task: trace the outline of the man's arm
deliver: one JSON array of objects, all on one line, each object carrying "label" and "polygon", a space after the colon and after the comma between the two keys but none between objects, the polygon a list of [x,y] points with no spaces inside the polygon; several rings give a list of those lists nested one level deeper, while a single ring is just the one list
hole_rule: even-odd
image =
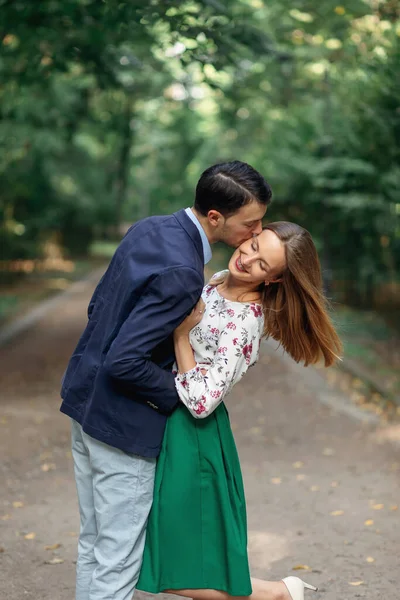
[{"label": "man's arm", "polygon": [[89,321],[90,320],[96,301],[102,284],[105,277],[105,273],[104,273],[101,278],[95,289],[95,290],[89,303],[87,313]]},{"label": "man's arm", "polygon": [[156,346],[168,337],[187,315],[198,300],[203,286],[203,279],[193,268],[175,268],[163,272],[155,277],[146,290],[119,331],[108,352],[104,364],[104,368],[122,391],[127,394],[138,394],[140,400],[146,402],[153,408],[164,414],[170,414],[180,401],[176,391],[173,374],[161,368],[151,361],[151,353]]}]

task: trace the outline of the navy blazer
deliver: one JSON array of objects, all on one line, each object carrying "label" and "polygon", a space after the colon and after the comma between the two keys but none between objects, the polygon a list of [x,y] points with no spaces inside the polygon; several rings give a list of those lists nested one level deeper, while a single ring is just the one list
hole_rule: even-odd
[{"label": "navy blazer", "polygon": [[89,304],[87,325],[71,358],[63,379],[61,394],[63,401],[60,410],[81,424],[84,431],[93,438],[122,450],[145,457],[154,457],[159,454],[167,417],[179,403],[171,369],[174,359],[174,353],[172,333],[194,306],[200,297],[204,284],[204,263],[202,242],[199,231],[183,209],[173,215],[147,218],[132,226],[117,249],[107,270],[100,281]]}]

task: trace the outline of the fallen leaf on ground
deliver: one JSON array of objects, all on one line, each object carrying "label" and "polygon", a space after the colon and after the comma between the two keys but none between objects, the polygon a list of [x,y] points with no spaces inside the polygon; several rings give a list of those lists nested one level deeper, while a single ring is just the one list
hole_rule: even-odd
[{"label": "fallen leaf on ground", "polygon": [[4,547],[0,547],[0,553],[3,553],[5,551]]},{"label": "fallen leaf on ground", "polygon": [[353,387],[358,388],[362,388],[364,385],[363,381],[357,378],[354,378],[352,381]]},{"label": "fallen leaf on ground", "polygon": [[305,565],[300,564],[293,567],[292,566],[292,570],[303,570],[310,571],[312,570],[310,566],[306,565]]},{"label": "fallen leaf on ground", "polygon": [[296,477],[297,481],[302,481],[307,477],[303,474],[298,474]]},{"label": "fallen leaf on ground", "polygon": [[15,501],[12,503],[14,508],[20,508],[24,506],[24,503],[21,501]]},{"label": "fallen leaf on ground", "polygon": [[56,465],[53,463],[45,463],[41,465],[41,469],[43,472],[47,472],[51,470],[55,470],[56,469]]},{"label": "fallen leaf on ground", "polygon": [[68,533],[67,531],[67,535],[71,537],[77,537],[78,535],[78,533],[73,531],[69,531]]},{"label": "fallen leaf on ground", "polygon": [[64,559],[56,557],[53,558],[49,560],[45,561],[45,564],[53,565],[57,564],[61,564],[64,563]]},{"label": "fallen leaf on ground", "polygon": [[303,467],[304,465],[305,464],[301,461],[297,461],[292,464],[293,468],[298,469]]},{"label": "fallen leaf on ground", "polygon": [[317,491],[319,491],[320,488],[318,487],[320,486],[314,485],[310,487],[310,490],[314,492]]},{"label": "fallen leaf on ground", "polygon": [[43,548],[46,550],[55,550],[61,547],[61,545],[60,543],[56,543],[51,545],[47,545]]},{"label": "fallen leaf on ground", "polygon": [[263,432],[261,427],[252,427],[249,431],[251,435],[258,435]]},{"label": "fallen leaf on ground", "polygon": [[1,515],[0,519],[4,521],[11,519],[13,517],[9,514],[6,514],[2,516]]},{"label": "fallen leaf on ground", "polygon": [[365,582],[361,580],[361,581],[348,582],[349,584],[350,585],[355,586],[359,586],[363,584]]},{"label": "fallen leaf on ground", "polygon": [[53,457],[53,453],[49,451],[45,451],[41,453],[39,457],[41,461],[42,460],[46,460]]},{"label": "fallen leaf on ground", "polygon": [[398,510],[398,505],[391,505],[390,508],[390,510],[394,511]]},{"label": "fallen leaf on ground", "polygon": [[371,519],[369,519],[364,522],[364,523],[366,526],[370,526],[374,524],[374,521]]},{"label": "fallen leaf on ground", "polygon": [[340,516],[344,514],[344,510],[335,510],[330,513],[331,516]]},{"label": "fallen leaf on ground", "polygon": [[36,537],[36,533],[32,532],[29,533],[24,536],[24,539],[31,540],[35,538]]},{"label": "fallen leaf on ground", "polygon": [[332,485],[330,486],[334,488],[338,487],[339,483],[336,481],[332,481],[330,485]]},{"label": "fallen leaf on ground", "polygon": [[3,424],[7,424],[7,422],[8,422],[6,418],[2,417],[0,420],[0,423]]},{"label": "fallen leaf on ground", "polygon": [[384,508],[384,504],[375,504],[371,507],[375,510],[380,510]]},{"label": "fallen leaf on ground", "polygon": [[274,477],[270,479],[271,483],[276,485],[280,484],[282,480],[280,480],[282,479],[278,477]]},{"label": "fallen leaf on ground", "polygon": [[331,448],[327,447],[325,449],[324,447],[323,454],[325,456],[331,456],[335,454],[335,450]]},{"label": "fallen leaf on ground", "polygon": [[368,563],[372,563],[376,561],[375,560],[374,558],[369,556],[369,557],[366,558],[366,560]]}]

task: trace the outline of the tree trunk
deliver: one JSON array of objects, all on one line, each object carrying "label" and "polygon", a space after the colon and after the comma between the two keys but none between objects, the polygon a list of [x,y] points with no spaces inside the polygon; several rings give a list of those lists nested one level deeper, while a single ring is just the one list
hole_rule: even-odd
[{"label": "tree trunk", "polygon": [[126,104],[123,116],[123,122],[121,134],[122,140],[117,168],[116,180],[115,215],[115,232],[118,237],[120,236],[120,227],[123,215],[123,206],[125,201],[128,184],[129,171],[130,161],[129,161],[133,138],[133,129],[131,125],[133,114],[133,100],[131,96],[127,96]]}]

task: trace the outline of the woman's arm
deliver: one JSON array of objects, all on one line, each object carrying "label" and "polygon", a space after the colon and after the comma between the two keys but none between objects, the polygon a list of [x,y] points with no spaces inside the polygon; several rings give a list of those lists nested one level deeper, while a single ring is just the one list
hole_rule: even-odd
[{"label": "woman's arm", "polygon": [[189,337],[189,333],[186,333],[178,335],[174,335],[174,345],[175,351],[176,361],[178,368],[179,373],[184,373],[191,370],[196,367],[196,362],[194,358],[193,350],[191,346]]},{"label": "woman's arm", "polygon": [[232,322],[220,333],[219,344],[213,362],[205,369],[196,363],[189,341],[189,336],[175,334],[175,341],[176,355],[179,372],[176,377],[175,382],[180,399],[195,418],[204,418],[210,415],[218,406],[230,391],[234,384],[239,381],[251,365],[256,362],[258,355],[261,330],[257,319],[251,316],[245,322],[239,321],[237,325]]},{"label": "woman's arm", "polygon": [[199,324],[204,314],[205,304],[201,297],[200,299],[192,311],[176,329],[175,329],[173,334],[175,355],[179,373],[184,373],[191,370],[196,367],[196,363],[192,347],[190,343],[190,332],[195,326]]}]

